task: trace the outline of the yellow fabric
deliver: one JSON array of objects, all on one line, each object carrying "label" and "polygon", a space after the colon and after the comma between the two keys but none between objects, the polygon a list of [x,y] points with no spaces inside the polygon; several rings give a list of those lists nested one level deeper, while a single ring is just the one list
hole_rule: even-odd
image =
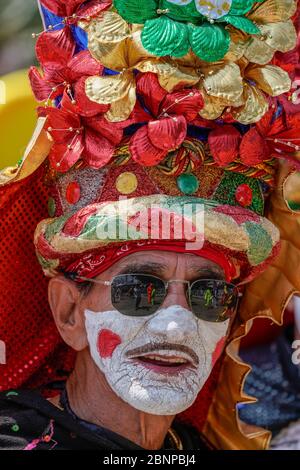
[{"label": "yellow fabric", "polygon": [[0,90],[1,94],[0,99],[0,118],[1,140],[1,146],[0,169],[4,168],[11,165],[15,165],[22,157],[36,125],[36,102],[33,96],[28,79],[28,70],[20,70],[0,78]]}]

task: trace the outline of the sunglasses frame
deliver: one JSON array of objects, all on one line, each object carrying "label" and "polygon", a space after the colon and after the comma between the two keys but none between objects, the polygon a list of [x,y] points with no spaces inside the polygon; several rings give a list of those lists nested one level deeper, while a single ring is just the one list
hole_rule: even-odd
[{"label": "sunglasses frame", "polygon": [[[194,312],[193,307],[191,300],[191,291],[194,284],[201,281],[217,281],[222,282],[231,287],[237,292],[236,304],[234,307],[234,311],[236,311],[238,304],[239,300],[243,295],[239,290],[237,286],[231,283],[224,280],[218,279],[201,278],[197,280],[191,282],[186,280],[173,279],[166,281],[162,279],[157,276],[151,274],[141,273],[122,273],[124,274],[119,274],[113,277],[111,281],[100,280],[96,280],[92,278],[88,278],[77,276],[76,279],[106,286],[112,286],[115,280],[120,277],[127,276],[145,276],[153,278],[158,280],[164,284],[165,290],[165,294],[164,298],[161,303],[157,306],[157,310],[146,315],[140,315],[140,317],[145,317],[153,315],[157,312],[167,297],[168,293],[169,284],[174,283],[179,283],[188,285],[188,288],[186,292],[189,295],[186,295],[188,302],[192,312],[196,317],[198,319],[202,319]],[[111,300],[112,304],[120,314],[127,316],[131,316],[124,313],[118,310],[115,306],[112,299],[112,289],[111,292]],[[216,320],[210,321],[213,323],[219,322]],[[229,310],[226,307],[224,311]],[[206,319],[205,321],[211,322]],[[226,322],[226,319],[222,320]]]}]

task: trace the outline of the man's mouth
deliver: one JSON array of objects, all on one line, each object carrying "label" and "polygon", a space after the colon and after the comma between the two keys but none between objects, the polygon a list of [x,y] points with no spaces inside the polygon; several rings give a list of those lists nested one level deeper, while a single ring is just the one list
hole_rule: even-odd
[{"label": "man's mouth", "polygon": [[165,374],[174,375],[187,369],[193,369],[197,368],[199,361],[198,357],[192,349],[184,345],[173,344],[169,343],[149,343],[127,352],[126,355],[130,360],[146,368],[161,374]]},{"label": "man's mouth", "polygon": [[182,371],[192,366],[191,362],[186,359],[181,357],[171,356],[164,356],[153,354],[149,355],[139,356],[133,359],[144,367],[158,373],[163,374],[170,374],[172,375]]}]

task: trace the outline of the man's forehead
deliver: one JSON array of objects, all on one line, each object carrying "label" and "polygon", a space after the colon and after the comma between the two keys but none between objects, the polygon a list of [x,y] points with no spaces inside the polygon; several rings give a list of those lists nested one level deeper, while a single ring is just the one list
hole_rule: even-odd
[{"label": "man's forehead", "polygon": [[165,251],[149,250],[131,254],[123,258],[112,266],[108,271],[111,273],[123,271],[127,269],[131,271],[135,269],[141,272],[141,269],[157,271],[162,271],[167,270],[173,267],[178,263],[182,263],[188,271],[194,271],[205,270],[223,274],[223,269],[214,262],[195,254],[169,252]]}]

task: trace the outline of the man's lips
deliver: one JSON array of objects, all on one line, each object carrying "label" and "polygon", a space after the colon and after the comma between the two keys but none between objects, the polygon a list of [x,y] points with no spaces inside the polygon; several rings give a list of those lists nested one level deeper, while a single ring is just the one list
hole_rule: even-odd
[{"label": "man's lips", "polygon": [[158,344],[149,343],[143,346],[127,352],[125,356],[139,363],[145,367],[160,373],[174,374],[187,368],[195,368],[199,363],[198,357],[195,352],[186,346],[166,343]]}]

